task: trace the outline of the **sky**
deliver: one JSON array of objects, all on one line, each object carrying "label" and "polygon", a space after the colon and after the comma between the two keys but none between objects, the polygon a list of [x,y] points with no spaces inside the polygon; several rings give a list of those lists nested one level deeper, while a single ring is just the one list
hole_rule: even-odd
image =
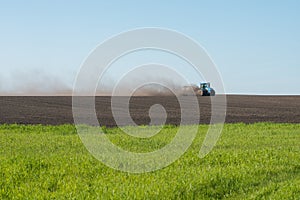
[{"label": "sky", "polygon": [[[27,93],[33,90],[58,90],[62,88],[72,88],[77,73],[82,63],[93,49],[102,42],[114,35],[128,30],[145,27],[159,27],[175,30],[192,38],[204,47],[220,71],[223,80],[226,93],[235,94],[300,94],[300,11],[300,1],[258,0],[249,1],[243,0],[213,1],[183,1],[179,0],[165,1],[158,0],[148,1],[115,1],[82,1],[70,0],[62,1],[56,0],[46,1],[13,1],[0,1],[0,70],[0,94],[19,93]],[[198,79],[191,75],[191,80],[197,83]],[[112,69],[110,74],[115,74]],[[115,72],[119,71],[116,66]]]}]

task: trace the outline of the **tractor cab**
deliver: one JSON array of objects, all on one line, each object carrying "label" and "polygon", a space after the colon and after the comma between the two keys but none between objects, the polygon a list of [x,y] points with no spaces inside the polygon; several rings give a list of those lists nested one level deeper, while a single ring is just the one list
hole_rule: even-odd
[{"label": "tractor cab", "polygon": [[200,89],[205,89],[210,88],[210,83],[200,83]]}]

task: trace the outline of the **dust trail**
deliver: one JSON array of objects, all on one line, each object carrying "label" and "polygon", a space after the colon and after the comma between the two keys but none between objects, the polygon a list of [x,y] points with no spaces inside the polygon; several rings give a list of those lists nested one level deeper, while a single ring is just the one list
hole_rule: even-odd
[{"label": "dust trail", "polygon": [[0,95],[3,96],[62,96],[67,96],[72,94],[72,85],[67,83],[67,81],[60,77],[45,72],[40,70],[30,70],[26,71],[19,71],[8,74],[6,74],[6,77],[2,76],[1,77]]},{"label": "dust trail", "polygon": [[[72,96],[73,83],[74,82],[62,77],[72,77],[69,75],[63,74],[59,76],[47,73],[45,71],[37,70],[31,70],[27,71],[20,71],[0,76],[0,96]],[[181,92],[184,84],[179,79],[174,76],[169,76],[163,73],[159,75],[156,73],[149,73],[142,71],[140,71],[132,76],[129,76],[120,83],[117,91],[113,96],[126,96],[130,95],[137,96],[166,96],[175,95],[170,90]],[[112,96],[114,85],[118,82],[117,78],[113,78],[114,74],[107,74],[103,82],[100,81],[99,86],[96,91],[96,96]],[[134,89],[138,83],[141,83],[145,81],[149,81],[162,83],[162,85],[158,84],[147,84],[135,90]],[[83,91],[81,96],[85,96],[85,92]],[[74,76],[73,80],[75,80]]]},{"label": "dust trail", "polygon": [[[168,67],[156,64],[146,64],[148,65],[143,65],[130,71],[123,76],[119,76],[112,74],[108,74],[102,78],[97,88],[105,89],[110,92],[115,96],[167,96],[174,95],[182,91],[184,85],[188,84],[186,80],[177,72]],[[98,94],[102,95],[101,94],[100,90],[98,90]]]}]

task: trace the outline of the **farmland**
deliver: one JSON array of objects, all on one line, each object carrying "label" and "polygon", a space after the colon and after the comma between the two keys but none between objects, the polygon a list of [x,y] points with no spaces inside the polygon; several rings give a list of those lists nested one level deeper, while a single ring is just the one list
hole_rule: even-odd
[{"label": "farmland", "polygon": [[[204,158],[199,158],[198,153],[209,125],[199,125],[199,132],[192,145],[182,157],[169,166],[157,171],[141,174],[131,174],[114,170],[106,166],[93,157],[84,147],[73,125],[26,125],[6,124],[0,125],[0,199],[47,199],[51,198],[66,199],[175,199],[220,199],[224,198],[233,199],[300,199],[300,124],[272,123],[257,123],[251,124],[235,123],[233,124],[225,124],[222,135],[212,152]],[[177,126],[167,125],[156,135],[148,139],[134,138],[124,134],[119,128],[106,128],[105,132],[113,143],[129,151],[144,152],[156,150],[169,143],[176,133]]]},{"label": "farmland", "polygon": [[[68,96],[18,96],[0,96],[0,124],[10,123],[25,124],[38,124],[51,125],[70,124],[74,123],[72,112],[72,97]],[[246,123],[264,122],[289,123],[300,123],[300,96],[269,96],[247,95],[227,95],[227,104],[226,123],[237,123],[241,122]],[[180,124],[181,113],[180,106],[175,96],[133,96],[130,100],[129,110],[133,121],[140,125],[149,124],[150,120],[149,115],[149,110],[152,105],[159,104],[165,108],[167,115],[166,123],[176,125]],[[111,101],[111,97],[100,96],[95,98],[95,106],[100,124],[109,127],[114,127],[116,124],[112,115]],[[198,97],[200,112],[200,124],[209,124],[211,116],[211,106],[210,97]],[[124,101],[124,97],[117,97],[119,102],[116,106],[122,105]]]}]

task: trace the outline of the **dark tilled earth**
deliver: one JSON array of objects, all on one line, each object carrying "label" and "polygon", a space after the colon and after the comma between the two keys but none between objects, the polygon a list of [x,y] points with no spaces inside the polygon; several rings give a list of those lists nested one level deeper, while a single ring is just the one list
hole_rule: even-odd
[{"label": "dark tilled earth", "polygon": [[[9,124],[13,123],[22,124],[37,124],[54,125],[74,123],[72,112],[72,97],[61,97],[57,96],[45,97],[30,97],[0,96],[0,124]],[[245,122],[243,123],[266,122],[300,123],[300,96],[265,96],[243,95],[227,95],[227,111],[226,122],[230,123]],[[134,122],[138,124],[149,124],[151,120],[149,116],[149,110],[152,105],[159,104],[165,108],[167,115],[166,123],[177,125],[181,123],[181,112],[179,103],[176,97],[168,96],[161,96],[159,97],[131,97],[129,104],[129,112]],[[101,124],[109,127],[117,125],[112,115],[111,104],[111,97],[96,97],[95,105],[98,119]],[[211,110],[210,97],[198,97],[199,106],[201,115],[199,123],[204,124],[210,123],[211,115]],[[114,108],[122,110],[121,105],[125,103],[126,97],[117,97],[117,104]],[[157,118],[164,117],[154,114],[153,116]],[[124,117],[119,114],[118,119]],[[190,115],[194,115],[193,111]]]}]

